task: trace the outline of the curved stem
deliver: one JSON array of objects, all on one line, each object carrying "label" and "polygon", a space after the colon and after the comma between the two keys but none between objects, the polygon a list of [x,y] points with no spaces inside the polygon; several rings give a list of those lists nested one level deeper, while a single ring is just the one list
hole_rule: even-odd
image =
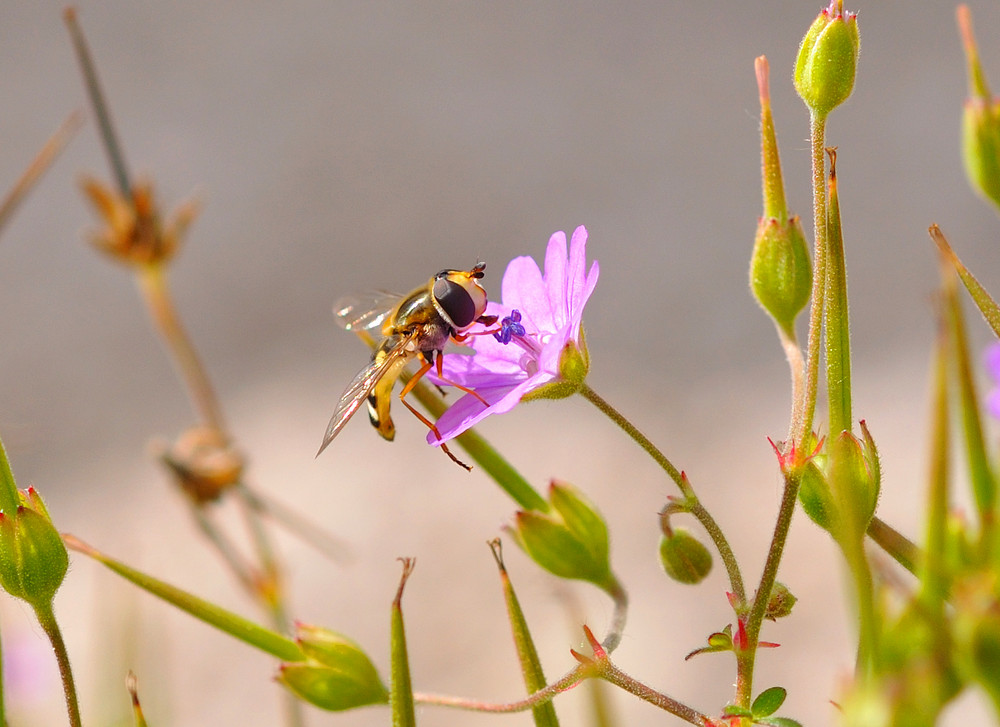
[{"label": "curved stem", "polygon": [[657,462],[678,486],[685,498],[683,509],[693,515],[703,526],[715,545],[726,568],[732,590],[741,603],[745,603],[746,599],[745,590],[740,570],[734,554],[724,534],[718,524],[699,500],[690,482],[648,438],[624,416],[585,383],[580,390],[581,394],[620,427],[645,451]]},{"label": "curved stem", "polygon": [[583,397],[593,404],[629,435],[671,478],[686,497],[694,497],[695,495],[688,481],[683,475],[657,447],[635,426],[611,405],[586,384],[583,384],[579,392]]},{"label": "curved stem", "polygon": [[151,315],[168,347],[179,372],[188,389],[192,402],[205,424],[221,431],[225,431],[224,420],[213,387],[194,347],[179,319],[169,291],[165,266],[155,263],[138,268],[137,280]]},{"label": "curved stem", "polygon": [[82,723],[79,708],[75,685],[68,654],[62,635],[50,603],[44,606],[35,605],[35,615],[50,641],[57,660],[64,691],[68,714],[71,727],[82,727]]}]

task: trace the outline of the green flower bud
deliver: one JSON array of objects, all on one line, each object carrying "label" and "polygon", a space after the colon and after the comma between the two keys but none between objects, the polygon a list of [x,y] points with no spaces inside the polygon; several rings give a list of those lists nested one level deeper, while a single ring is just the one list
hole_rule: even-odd
[{"label": "green flower bud", "polygon": [[759,219],[750,268],[750,284],[754,297],[790,338],[794,338],[794,320],[808,301],[811,293],[812,275],[808,248],[798,217],[789,215],[785,199],[784,186],[769,94],[769,66],[765,57],[761,56],[754,61],[761,109],[761,142],[763,214]]},{"label": "green flower bud", "polygon": [[800,96],[815,115],[823,117],[847,99],[853,91],[859,48],[859,32],[855,13],[844,14],[842,0],[831,0],[830,6],[822,11],[808,30],[800,46],[794,72],[794,84]]},{"label": "green flower bud", "polygon": [[388,691],[371,661],[356,643],[341,634],[321,627],[297,624],[297,642],[307,658],[306,662],[282,665],[277,680],[301,698],[321,708],[333,711],[340,711],[371,704],[384,704],[388,702]]},{"label": "green flower bud", "polygon": [[342,711],[373,704],[388,704],[388,693],[382,683],[368,681],[355,674],[310,662],[281,665],[277,680],[298,697],[318,707],[331,711]]},{"label": "green flower bud", "polygon": [[711,571],[712,563],[712,556],[704,545],[684,529],[673,529],[669,534],[665,534],[660,543],[659,552],[662,566],[667,575],[674,580],[686,584],[696,584],[702,581]]},{"label": "green flower bud", "polygon": [[968,65],[969,97],[964,105],[962,123],[962,154],[964,166],[971,185],[975,191],[989,201],[1000,206],[1000,101],[992,99],[980,61],[971,23],[971,14],[966,6],[959,9],[958,18]]},{"label": "green flower bud", "polygon": [[568,483],[552,481],[549,491],[550,512],[535,511],[517,512],[512,533],[520,547],[539,565],[558,577],[586,580],[606,590],[614,590],[616,581],[610,569],[608,533],[606,525],[592,504],[574,487]]},{"label": "green flower bud", "polygon": [[356,675],[361,682],[381,685],[381,680],[375,667],[367,655],[356,643],[340,633],[321,627],[298,623],[296,627],[297,642],[309,660],[340,671]]},{"label": "green flower bud", "polygon": [[775,582],[769,599],[766,607],[765,618],[773,621],[789,615],[797,599],[791,592],[786,585],[780,582]]},{"label": "green flower bud", "polygon": [[812,521],[825,530],[830,531],[836,515],[836,504],[829,486],[823,473],[818,465],[813,459],[805,464],[798,494],[798,498],[806,514]]},{"label": "green flower bud", "polygon": [[812,276],[811,262],[807,243],[797,215],[782,221],[774,217],[763,217],[759,220],[750,267],[750,285],[756,300],[789,336],[793,332],[795,319],[808,302],[811,294]]},{"label": "green flower bud", "polygon": [[68,555],[60,535],[53,525],[41,498],[32,487],[25,493],[19,493],[21,503],[14,514],[0,513],[0,584],[10,594],[26,601],[36,608],[50,606],[55,593],[63,581],[68,568]]},{"label": "green flower bud", "polygon": [[870,437],[865,429],[865,442],[864,446],[851,432],[844,432],[831,443],[830,469],[828,477],[835,494],[841,523],[850,523],[855,535],[864,534],[875,511],[878,499],[880,483],[880,473],[877,455]]}]

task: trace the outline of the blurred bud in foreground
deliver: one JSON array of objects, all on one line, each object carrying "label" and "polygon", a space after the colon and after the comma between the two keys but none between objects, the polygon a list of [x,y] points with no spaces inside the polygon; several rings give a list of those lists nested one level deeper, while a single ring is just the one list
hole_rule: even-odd
[{"label": "blurred bud in foreground", "polygon": [[385,704],[388,700],[388,692],[371,661],[356,643],[340,634],[325,628],[300,624],[297,627],[297,642],[307,657],[306,662],[282,664],[277,680],[298,696],[316,706],[331,711],[340,711],[373,704]]},{"label": "blurred bud in foreground", "polygon": [[860,41],[856,13],[844,13],[842,0],[831,0],[830,6],[822,11],[810,27],[801,43],[794,71],[794,85],[800,96],[816,117],[824,118],[851,95],[854,86]]},{"label": "blurred bud in foreground", "polygon": [[534,511],[521,511],[516,514],[514,523],[510,530],[516,542],[539,565],[558,577],[587,580],[607,591],[616,590],[617,582],[610,569],[608,530],[605,522],[595,508],[578,489],[568,483],[552,480],[549,490],[550,511],[546,512]]},{"label": "blurred bud in foreground", "polygon": [[761,55],[755,62],[761,109],[762,178],[764,211],[758,222],[750,268],[750,285],[755,298],[790,338],[794,339],[794,320],[810,299],[812,273],[808,247],[798,217],[789,215],[786,204],[779,155],[769,97],[769,68],[766,58]]},{"label": "blurred bud in foreground", "polygon": [[36,608],[49,608],[55,593],[62,583],[68,568],[68,555],[64,544],[50,517],[40,496],[34,488],[30,488],[25,492],[19,492],[20,503],[14,513],[0,513],[0,584],[10,594],[26,601]]},{"label": "blurred bud in foreground", "polygon": [[971,13],[966,5],[961,5],[956,13],[967,60],[969,96],[964,105],[962,124],[962,153],[964,166],[971,185],[976,192],[995,205],[1000,206],[1000,101],[992,98],[980,61],[972,27]]}]

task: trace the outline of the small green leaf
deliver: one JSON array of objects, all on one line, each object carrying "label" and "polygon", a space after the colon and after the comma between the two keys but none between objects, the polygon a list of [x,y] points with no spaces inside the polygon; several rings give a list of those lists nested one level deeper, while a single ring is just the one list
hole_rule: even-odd
[{"label": "small green leaf", "polygon": [[777,686],[766,689],[760,693],[752,703],[751,710],[755,719],[768,717],[778,710],[786,698],[787,692],[783,687]]},{"label": "small green leaf", "polygon": [[727,705],[723,710],[723,716],[730,717],[738,717],[753,718],[753,713],[748,709],[735,705]]},{"label": "small green leaf", "polygon": [[686,661],[697,655],[708,653],[724,651],[733,651],[732,628],[731,624],[726,626],[724,630],[720,632],[716,632],[710,635],[707,640],[708,646],[697,649],[684,656]]},{"label": "small green leaf", "polygon": [[769,727],[804,727],[801,723],[793,719],[782,717],[776,717],[774,718],[769,718],[758,721],[757,724]]}]

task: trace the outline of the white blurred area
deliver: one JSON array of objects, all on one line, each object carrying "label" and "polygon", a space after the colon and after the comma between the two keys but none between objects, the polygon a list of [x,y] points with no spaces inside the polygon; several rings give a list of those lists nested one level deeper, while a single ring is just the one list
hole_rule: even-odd
[{"label": "white blurred area", "polygon": [[[506,260],[525,253],[541,258],[550,233],[586,224],[602,276],[585,316],[594,388],[634,421],[684,470],[732,540],[750,590],[760,574],[781,491],[768,437],[784,438],[788,413],[787,368],[771,324],[746,291],[747,267],[760,204],[758,110],[752,60],[766,53],[790,206],[809,220],[808,118],[789,81],[797,45],[822,2],[588,4],[319,2],[214,4],[81,2],[79,10],[133,174],[152,178],[165,209],[195,193],[204,207],[170,276],[179,308],[215,383],[232,430],[251,459],[251,485],[302,511],[350,544],[350,561],[333,566],[293,537],[278,536],[295,618],[341,630],[362,644],[387,676],[389,609],[404,555],[418,558],[403,600],[416,690],[507,702],[523,694],[493,561],[486,547],[515,507],[478,469],[468,475],[424,443],[422,425],[396,406],[397,442],[383,443],[359,415],[321,458],[312,459],[334,405],[367,354],[360,343],[335,327],[329,308],[340,294],[372,287],[407,291],[439,269],[488,261],[486,287],[496,296]],[[96,224],[75,183],[81,172],[110,178],[57,2],[7,3],[0,8],[1,187],[12,183],[51,133],[73,109],[88,108],[88,122],[16,215],[0,242],[0,431],[19,482],[41,490],[59,527],[140,568],[255,619],[263,619],[205,544],[148,450],[151,439],[171,439],[195,420],[126,272],[85,245],[82,233]],[[909,535],[920,538],[936,262],[926,229],[936,221],[981,281],[1000,290],[1000,218],[968,190],[958,157],[958,126],[966,81],[952,3],[866,3],[860,9],[862,56],[855,96],[831,117],[827,141],[836,147],[852,299],[855,415],[866,420],[881,450],[885,481],[879,514]],[[539,489],[553,476],[573,482],[590,495],[610,521],[613,564],[631,593],[629,623],[615,660],[625,672],[710,712],[731,698],[734,667],[728,654],[682,659],[732,619],[721,566],[697,588],[669,582],[657,564],[657,512],[675,488],[632,442],[581,399],[533,404],[486,422],[481,430]],[[56,604],[79,678],[86,724],[109,724],[127,714],[126,669],[134,670],[150,725],[280,725],[281,708],[273,661],[168,607],[77,555]],[[838,688],[853,663],[845,579],[832,542],[798,513],[779,578],[800,598],[792,618],[765,626],[763,637],[783,645],[758,657],[757,685],[789,688],[783,714],[813,725],[833,724]],[[610,621],[610,603],[590,586],[558,583],[506,543],[507,563],[550,677],[569,670],[584,621],[600,634]],[[0,598],[5,668],[25,677],[5,695],[12,725],[64,724],[54,667],[26,606]],[[987,74],[1000,84],[1000,8],[979,2],[972,9]],[[497,718],[421,706],[417,717],[423,726],[531,725],[529,714]],[[677,720],[623,694],[613,695],[620,724],[674,724]],[[386,725],[388,710],[369,709],[333,716],[309,709],[308,725]],[[555,702],[564,725],[586,725],[587,694],[580,688]],[[954,725],[983,714],[973,698],[952,712]],[[976,348],[988,341],[984,326],[969,315]]]}]

